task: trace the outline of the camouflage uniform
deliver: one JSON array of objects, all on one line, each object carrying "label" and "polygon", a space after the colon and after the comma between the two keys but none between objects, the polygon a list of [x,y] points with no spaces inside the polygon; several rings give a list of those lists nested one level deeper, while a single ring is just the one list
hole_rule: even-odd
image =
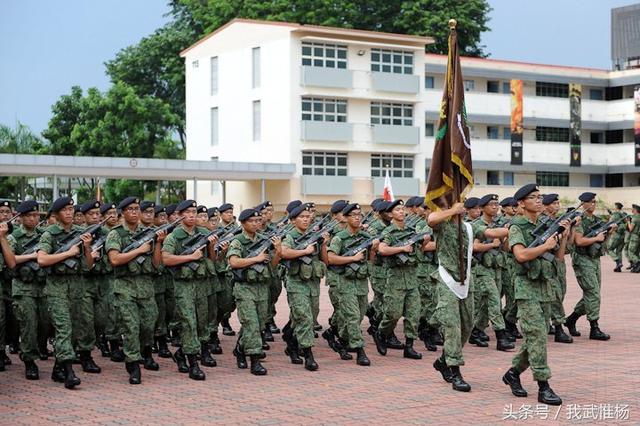
[{"label": "camouflage uniform", "polygon": [[[325,285],[329,286],[328,292],[329,298],[333,308],[333,312],[329,319],[329,325],[333,328],[339,330],[342,326],[342,320],[340,316],[341,312],[339,308],[340,298],[339,291],[337,287],[339,279],[335,270],[329,267],[326,272]],[[332,241],[333,237],[345,229],[346,225],[338,224],[330,230],[330,241]]]},{"label": "camouflage uniform", "polygon": [[[156,273],[151,254],[144,254],[144,261],[141,265],[134,259],[124,265],[114,267],[114,279],[113,284],[114,294],[124,336],[123,347],[126,362],[130,363],[142,360],[141,348],[153,345],[154,328],[158,313],[154,295],[154,281]],[[132,236],[146,228],[139,223],[132,232],[128,226],[121,224],[116,226],[109,232],[105,245],[106,254],[113,250],[120,252],[133,242]]]},{"label": "camouflage uniform", "polygon": [[[616,263],[622,261],[622,254],[624,246],[625,235],[627,227],[626,226],[626,222],[623,221],[619,227],[617,228],[615,232],[611,234],[607,245],[607,249],[610,256]],[[610,220],[619,220],[623,216],[623,212],[615,211],[611,216]]]},{"label": "camouflage uniform", "polygon": [[[122,333],[118,319],[118,313],[115,304],[115,299],[113,283],[113,268],[109,261],[103,246],[100,258],[94,261],[94,267],[91,272],[97,283],[98,303],[96,310],[96,321],[98,325],[98,329],[104,333],[105,337],[108,341],[113,341],[119,339]],[[111,229],[104,225],[101,232],[108,235]]]},{"label": "camouflage uniform", "polygon": [[[632,265],[633,265],[640,261],[640,214],[633,214],[631,222],[633,226],[633,230],[629,232],[628,258]],[[619,227],[624,227],[624,225],[620,225]]]},{"label": "camouflage uniform", "polygon": [[[224,319],[228,320],[235,308],[233,293],[233,281],[229,266],[225,257],[216,261],[216,269],[219,282],[218,292],[216,293],[217,303],[217,320],[215,325],[215,329],[211,327],[213,331],[217,330],[219,325]],[[228,232],[237,224],[231,223],[223,227],[227,230]]]},{"label": "camouflage uniform", "polygon": [[[603,254],[603,249],[604,243],[601,244],[595,244],[585,247],[576,247],[572,255],[572,261],[575,274],[579,285],[583,292],[583,296],[574,307],[575,313],[579,316],[586,314],[589,321],[595,321],[599,319],[601,298],[600,293],[601,279],[600,258]],[[576,226],[575,231],[576,232],[586,236],[591,228],[601,221],[594,215],[589,216],[585,214],[582,218],[581,223]]]},{"label": "camouflage uniform", "polygon": [[[518,315],[524,340],[517,354],[513,358],[512,365],[518,374],[531,367],[534,379],[538,381],[547,381],[552,375],[547,364],[547,316],[546,312],[548,303],[553,300],[553,288],[549,278],[551,263],[540,259],[534,259],[528,263],[528,268],[519,263],[515,266],[514,284]],[[540,222],[533,223],[524,217],[520,216],[513,219],[509,232],[509,245],[512,249],[517,243],[526,248],[532,243],[535,238],[531,233]]]},{"label": "camouflage uniform", "polygon": [[[238,318],[241,324],[239,341],[245,355],[258,355],[262,353],[262,332],[268,319],[269,309],[269,286],[272,275],[272,269],[268,266],[259,273],[250,267],[243,270],[234,270],[234,296],[237,308]],[[226,256],[228,261],[233,255],[242,258],[248,257],[250,246],[265,239],[257,233],[253,239],[244,231],[230,243]]]},{"label": "camouflage uniform", "polygon": [[[387,275],[387,270],[385,265],[384,265],[382,256],[376,254],[374,261],[369,263],[370,267],[370,278],[373,294],[373,298],[370,304],[375,316],[375,322],[378,323],[381,321],[383,312],[383,301]],[[383,230],[388,226],[382,219],[378,218],[370,224],[367,230],[371,236],[380,236]]]},{"label": "camouflage uniform", "polygon": [[[437,304],[437,281],[433,279],[432,275],[437,269],[437,259],[435,255],[435,251],[429,252],[423,252],[420,247],[416,254],[418,261],[418,265],[416,271],[416,275],[418,279],[419,287],[419,291],[421,299],[421,307],[420,322],[421,326],[426,327],[437,328],[437,323],[434,318],[434,315]],[[415,229],[416,233],[420,233],[432,231],[425,220],[423,219],[417,224]]]},{"label": "camouflage uniform", "polygon": [[[269,306],[267,318],[267,323],[275,323],[276,309],[276,304],[280,295],[282,291],[282,282],[277,272],[276,268],[270,268],[271,273],[271,277],[269,280]],[[266,235],[270,234],[276,229],[276,225],[270,222],[262,232],[261,230],[261,234]]]}]

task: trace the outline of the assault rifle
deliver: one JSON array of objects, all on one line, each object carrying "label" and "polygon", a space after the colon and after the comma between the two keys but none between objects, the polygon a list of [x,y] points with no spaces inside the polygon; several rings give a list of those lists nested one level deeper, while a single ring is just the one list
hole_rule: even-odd
[{"label": "assault rifle", "polygon": [[[414,244],[418,242],[423,240],[426,235],[432,236],[432,231],[426,231],[424,232],[416,233],[401,241],[393,245],[393,247],[401,247]],[[400,263],[404,265],[409,260],[409,256],[405,253],[399,253],[395,255],[395,256]]]},{"label": "assault rifle", "polygon": [[371,210],[362,218],[361,222],[361,226],[364,225],[369,225],[375,218],[373,214],[373,210]]},{"label": "assault rifle", "polygon": [[[556,233],[561,234],[566,229],[560,223],[565,220],[573,224],[577,218],[582,216],[583,213],[574,208],[566,212],[550,223],[550,220],[546,222],[549,226],[543,231],[539,231],[538,236],[535,232],[538,227],[531,232],[535,237],[534,241],[526,248],[534,248],[544,244],[544,243]],[[554,255],[550,252],[546,252],[539,256],[549,261],[554,261]],[[524,263],[524,267],[528,267],[528,263]]]},{"label": "assault rifle", "polygon": [[214,248],[217,254],[222,250],[222,245],[229,242],[238,234],[242,231],[241,226],[236,224],[228,230],[223,228],[223,232],[219,234],[213,234],[219,236],[219,239]]},{"label": "assault rifle", "polygon": [[[345,248],[351,247],[340,256],[348,257],[353,256],[369,248],[378,237],[371,237],[369,238],[363,237],[350,244]],[[358,271],[361,266],[365,265],[365,263],[359,262],[354,262],[344,265],[344,266],[349,268],[356,272]]]},{"label": "assault rifle", "polygon": [[[21,255],[30,255],[37,252],[39,246],[39,242],[41,235],[37,233],[30,239],[24,243],[24,249]],[[15,269],[26,267],[34,271],[40,270],[40,267],[36,260],[29,260],[25,262],[17,265]]]},{"label": "assault rifle", "polygon": [[[214,250],[218,253],[221,249],[222,244],[231,240],[241,231],[241,227],[237,224],[229,229],[225,228],[218,228],[206,234],[197,233],[185,241],[183,245],[184,249],[179,255],[190,255],[203,248],[206,247],[209,242],[209,237],[214,236],[219,237],[223,235],[216,243]],[[183,266],[186,266],[195,271],[199,268],[199,261],[193,261],[185,264],[180,264],[171,269],[175,270]]]},{"label": "assault rifle", "polygon": [[[322,235],[326,232],[330,232],[331,229],[338,224],[338,221],[334,219],[329,222],[325,225],[316,231],[307,232],[294,241],[294,250],[302,250],[310,245],[318,242],[322,239]],[[310,257],[305,255],[299,258],[297,258],[306,264],[310,264],[312,260]]]},{"label": "assault rifle", "polygon": [[13,231],[13,226],[12,222],[14,222],[21,214],[22,213],[18,213],[16,214],[6,221],[0,223],[7,223],[8,227],[8,229],[7,236],[11,234]]},{"label": "assault rifle", "polygon": [[[158,233],[165,231],[168,233],[172,232],[176,225],[184,218],[180,217],[171,222],[155,228],[149,227],[142,230],[135,234],[132,238],[133,242],[123,249],[122,253],[126,253],[136,249],[142,246],[148,242],[154,243]],[[134,259],[140,266],[145,260],[145,255],[141,255]]]},{"label": "assault rifle", "polygon": [[[499,250],[496,248],[490,248],[492,249],[482,252],[473,252],[473,256],[478,262],[482,262],[483,254],[488,253],[495,256],[499,254]],[[501,224],[496,217],[487,227],[487,229],[492,229],[504,227],[511,224],[511,219]],[[492,238],[487,238],[482,241],[483,244],[490,244],[495,240]]]},{"label": "assault rifle", "polygon": [[[626,216],[623,216],[616,220],[611,220],[605,223],[603,222],[599,222],[593,225],[589,230],[585,237],[590,238],[596,237],[600,234],[608,232],[612,228],[617,225],[626,220]],[[599,250],[601,247],[601,242],[593,243],[594,249]]]},{"label": "assault rifle", "polygon": [[[270,239],[274,237],[279,238],[286,234],[289,231],[285,228],[281,229],[276,229],[263,237],[265,238],[258,241],[249,246],[246,258],[254,258],[272,247],[273,243]],[[242,280],[244,276],[244,270],[252,269],[259,273],[263,272],[268,262],[268,260],[263,263],[255,263],[245,268],[231,269],[237,279]]]},{"label": "assault rifle", "polygon": [[[61,246],[56,250],[54,254],[57,254],[65,252],[69,250],[73,247],[82,244],[81,235],[89,233],[94,239],[107,219],[105,219],[99,223],[90,226],[85,229],[74,231],[67,236],[61,243]],[[62,261],[67,268],[74,269],[78,263],[78,257],[70,257]]]}]

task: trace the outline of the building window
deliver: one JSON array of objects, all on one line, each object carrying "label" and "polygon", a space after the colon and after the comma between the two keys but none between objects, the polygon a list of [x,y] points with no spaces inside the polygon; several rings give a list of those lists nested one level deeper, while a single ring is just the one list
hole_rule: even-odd
[{"label": "building window", "polygon": [[592,100],[604,100],[604,91],[601,89],[590,89],[589,92],[589,99]]},{"label": "building window", "polygon": [[302,97],[302,121],[344,122],[347,122],[347,101],[340,99],[316,98]]},{"label": "building window", "polygon": [[390,177],[405,178],[413,178],[413,164],[414,160],[412,155],[394,154],[371,154],[371,177],[384,177],[387,170]]},{"label": "building window", "polygon": [[210,60],[211,76],[210,74],[211,95],[216,95],[218,92],[218,81],[219,77],[218,68],[218,57],[212,57]]},{"label": "building window", "polygon": [[393,104],[389,103],[371,102],[371,124],[376,125],[398,125],[413,126],[413,104]]},{"label": "building window", "polygon": [[196,60],[192,61],[192,68],[198,68],[199,66],[199,60]]},{"label": "building window", "polygon": [[536,140],[539,141],[564,142],[569,142],[569,129],[567,128],[548,127],[542,126],[537,126],[536,129]]},{"label": "building window", "polygon": [[540,186],[569,187],[569,172],[554,172],[536,171],[536,184]]},{"label": "building window", "polygon": [[413,52],[379,49],[371,49],[371,71],[376,72],[381,72],[401,74],[413,74]]},{"label": "building window", "polygon": [[510,82],[503,82],[502,85],[502,89],[503,93],[508,94],[510,94],[511,93]]},{"label": "building window", "polygon": [[502,138],[505,140],[510,140],[511,138],[511,134],[510,127],[503,127],[503,133]]},{"label": "building window", "polygon": [[258,99],[258,101],[253,101],[253,141],[261,141],[261,103]]},{"label": "building window", "polygon": [[347,45],[342,45],[304,42],[302,44],[302,66],[308,66],[347,69]]},{"label": "building window", "polygon": [[435,87],[435,83],[434,78],[433,76],[425,76],[425,89],[432,89]]},{"label": "building window", "polygon": [[604,176],[601,174],[591,174],[590,177],[590,186],[593,187],[604,187]]},{"label": "building window", "polygon": [[604,133],[602,132],[591,132],[590,135],[590,143],[595,144],[600,144],[604,143]]},{"label": "building window", "polygon": [[541,82],[536,82],[536,96],[538,96],[568,98],[568,84],[559,83]]},{"label": "building window", "polygon": [[425,136],[428,137],[433,137],[435,133],[434,131],[434,127],[435,127],[434,123],[425,123]]},{"label": "building window", "polygon": [[487,92],[492,93],[499,93],[499,81],[487,81]]},{"label": "building window", "polygon": [[215,108],[211,108],[211,118],[210,116],[211,124],[211,145],[214,146],[218,145],[219,141],[219,126],[218,107],[213,107]]},{"label": "building window", "polygon": [[302,152],[302,175],[327,176],[347,176],[347,153],[335,152]]},{"label": "building window", "polygon": [[504,173],[503,171],[503,185],[509,185],[513,186],[514,184],[514,173],[505,171]]},{"label": "building window", "polygon": [[260,54],[260,47],[253,47],[252,50],[252,88],[256,88],[260,87],[260,75],[261,71]]},{"label": "building window", "polygon": [[464,90],[467,91],[473,91],[475,88],[475,81],[473,80],[463,80]]},{"label": "building window", "polygon": [[498,139],[499,131],[499,127],[497,126],[487,126],[487,138],[490,139]]},{"label": "building window", "polygon": [[487,185],[500,185],[500,172],[498,171],[494,171],[488,170],[487,173]]}]

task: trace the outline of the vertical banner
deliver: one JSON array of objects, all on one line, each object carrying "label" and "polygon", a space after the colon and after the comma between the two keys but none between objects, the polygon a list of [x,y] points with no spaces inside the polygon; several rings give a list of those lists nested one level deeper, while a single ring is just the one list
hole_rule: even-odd
[{"label": "vertical banner", "polygon": [[638,167],[640,166],[640,86],[636,86],[634,92],[634,133],[635,155],[635,166]]},{"label": "vertical banner", "polygon": [[570,124],[570,167],[581,167],[581,162],[581,93],[582,91],[581,84],[570,83],[569,88]]},{"label": "vertical banner", "polygon": [[511,103],[511,119],[510,123],[511,137],[511,165],[523,165],[523,104],[522,81],[513,79],[510,81]]}]

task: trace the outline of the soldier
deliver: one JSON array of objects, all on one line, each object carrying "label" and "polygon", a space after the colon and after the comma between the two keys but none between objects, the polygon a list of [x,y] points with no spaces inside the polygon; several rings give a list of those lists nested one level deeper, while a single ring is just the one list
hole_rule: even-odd
[{"label": "soldier", "polygon": [[[87,233],[82,234],[82,228],[73,224],[74,214],[73,200],[69,197],[61,197],[54,201],[51,207],[52,215],[56,216],[57,224],[47,227],[40,240],[38,247],[37,261],[41,268],[50,268],[50,272],[47,276],[44,290],[51,319],[55,332],[55,355],[56,359],[52,373],[52,381],[63,382],[67,389],[71,389],[81,384],[80,379],[76,377],[71,364],[75,358],[72,340],[73,333],[71,313],[74,300],[78,291],[78,281],[81,277],[82,262],[76,261],[73,268],[65,265],[64,261],[82,255],[86,263],[85,266],[90,270],[93,266],[93,258],[91,254],[91,235]],[[64,240],[80,233],[81,243],[59,253],[56,252],[62,248]]]},{"label": "soldier", "polygon": [[[219,276],[216,269],[216,273],[212,274],[210,282],[211,284],[211,293],[208,299],[208,309],[209,339],[208,343],[210,352],[213,354],[222,354],[223,352],[218,335],[218,296],[223,290]],[[207,228],[210,232],[219,228],[219,216],[217,206],[207,209],[208,222]],[[217,260],[213,266],[217,268],[221,255],[219,255]]]},{"label": "soldier", "polygon": [[[573,313],[565,320],[571,336],[581,336],[576,327],[576,322],[582,315],[586,315],[590,323],[590,339],[599,340],[609,340],[610,336],[600,330],[598,323],[600,312],[601,298],[600,294],[601,282],[600,258],[603,254],[603,243],[607,237],[607,233],[601,233],[592,237],[586,236],[593,227],[598,225],[600,221],[594,214],[596,206],[596,193],[587,192],[580,194],[579,199],[583,203],[584,213],[581,222],[575,229],[575,249],[572,254],[572,262],[577,281],[583,292],[583,296],[575,306]],[[615,226],[608,232],[611,233],[615,231]]]},{"label": "soldier", "polygon": [[166,208],[167,218],[168,222],[172,222],[177,219],[179,215],[176,211],[177,205],[179,204],[175,203],[172,203],[166,206]]},{"label": "soldier", "polygon": [[[155,326],[153,353],[157,352],[160,358],[171,358],[172,354],[167,345],[168,326],[173,319],[175,307],[175,298],[173,294],[173,281],[170,273],[162,263],[157,268],[157,275],[154,280],[154,296],[158,310],[158,314]],[[166,208],[162,205],[144,201],[140,204],[143,218],[148,210],[153,209],[152,215],[153,221],[149,226],[159,227],[168,223],[168,218],[166,212]]]},{"label": "soldier", "polygon": [[[258,231],[262,224],[262,219],[258,210],[254,209],[247,209],[242,211],[239,217],[243,230],[230,244],[226,255],[234,274],[234,297],[236,301],[238,312],[238,316],[241,326],[235,352],[239,368],[246,368],[246,355],[250,355],[251,365],[251,374],[258,375],[267,375],[267,370],[260,364],[260,358],[263,353],[264,328],[268,320],[269,306],[269,284],[273,276],[271,269],[277,265],[280,259],[281,245],[280,240],[276,235],[270,239],[274,249],[273,257],[269,254],[265,239]],[[249,257],[252,249],[261,244],[265,245],[265,249],[255,256]],[[252,269],[256,265],[262,265],[261,270]]]},{"label": "soldier", "polygon": [[335,280],[334,289],[338,312],[333,312],[341,319],[331,326],[340,326],[339,335],[343,344],[341,349],[346,352],[345,347],[356,349],[357,354],[356,363],[362,366],[370,366],[370,361],[365,352],[361,326],[367,307],[368,284],[367,280],[368,276],[367,258],[373,260],[374,251],[379,244],[379,240],[374,240],[371,245],[371,250],[365,249],[353,255],[345,256],[350,246],[357,245],[357,241],[363,241],[371,238],[367,233],[361,230],[362,211],[359,204],[353,203],[344,207],[341,213],[346,219],[347,226],[333,237],[327,250],[328,254],[329,268],[335,272],[333,279]]},{"label": "soldier", "polygon": [[[619,226],[609,239],[607,249],[609,254],[616,264],[613,272],[622,272],[622,253],[624,245],[625,234],[627,230],[625,226]],[[610,220],[618,220],[624,216],[623,210],[623,204],[619,202],[615,202],[615,210],[611,215]]]},{"label": "soldier", "polygon": [[[387,351],[387,339],[395,327],[400,317],[404,317],[404,327],[405,341],[403,357],[413,359],[421,359],[422,355],[413,348],[414,339],[418,337],[417,331],[421,308],[421,303],[416,276],[416,260],[413,244],[400,245],[408,236],[405,226],[405,213],[404,202],[398,199],[388,204],[386,211],[392,215],[392,223],[381,233],[381,242],[378,248],[378,252],[383,258],[388,271],[383,302],[383,316],[374,338],[378,352],[384,356]],[[400,262],[397,255],[404,254],[408,257],[406,262]],[[423,246],[428,240],[418,242]]]},{"label": "soldier", "polygon": [[466,210],[465,220],[471,222],[475,220],[481,216],[482,212],[479,206],[478,207],[479,198],[475,197],[468,197],[464,202],[464,207]]},{"label": "soldier", "polygon": [[629,260],[632,266],[631,271],[633,273],[640,273],[640,206],[633,204],[632,207],[632,215],[630,219],[627,223],[627,228],[630,235],[629,238],[628,252]]},{"label": "soldier", "polygon": [[[527,397],[527,392],[523,388],[520,381],[520,374],[530,367],[539,386],[538,401],[550,405],[561,405],[562,401],[549,386],[548,379],[552,376],[547,363],[546,335],[547,331],[547,320],[545,315],[546,305],[550,299],[551,288],[542,271],[542,260],[538,258],[546,252],[553,251],[560,240],[564,240],[565,245],[569,232],[569,222],[562,222],[565,231],[561,236],[556,233],[540,246],[528,248],[536,237],[531,233],[539,224],[538,216],[542,210],[542,198],[536,184],[526,184],[515,193],[514,198],[524,210],[524,215],[514,219],[509,230],[509,244],[517,261],[514,279],[516,302],[518,306],[518,317],[524,337],[524,342],[513,359],[512,366],[505,374],[502,379],[505,384],[509,385],[514,396],[519,397]],[[565,256],[562,248],[555,256]]]},{"label": "soldier", "polygon": [[[202,364],[208,367],[214,367],[216,363],[209,351],[207,344],[209,337],[208,318],[208,301],[206,295],[211,287],[209,280],[216,270],[212,262],[216,259],[215,246],[218,237],[209,233],[206,228],[196,226],[197,204],[192,200],[185,200],[179,204],[176,210],[184,220],[179,224],[165,240],[162,250],[163,263],[170,268],[175,268],[174,283],[176,298],[176,312],[181,328],[182,347],[174,354],[179,371],[184,373],[188,372],[191,379],[196,380],[205,380],[205,374],[199,367],[196,354],[200,353]],[[202,234],[202,246],[190,254],[184,254],[188,241],[197,234]],[[185,363],[185,355],[188,362],[188,369]]]},{"label": "soldier", "polygon": [[[296,240],[303,236],[308,229],[313,215],[309,203],[300,205],[291,211],[289,216],[295,227],[287,234],[282,243],[282,258],[289,261],[289,265],[286,276],[286,284],[287,296],[290,308],[291,325],[295,339],[302,350],[305,359],[304,363],[306,370],[313,371],[318,370],[318,365],[315,360],[312,351],[314,344],[313,320],[316,307],[319,303],[320,281],[325,276],[327,253],[328,233],[322,234],[322,242],[313,243],[302,249],[296,248]],[[302,258],[309,259],[305,263]],[[294,357],[289,354],[295,364]]]},{"label": "soldier", "polygon": [[74,215],[73,224],[79,226],[85,226],[86,223],[84,215],[80,209],[81,205],[80,204],[76,204],[75,206],[74,204]]},{"label": "soldier", "polygon": [[[502,246],[502,252],[505,259],[505,267],[501,272],[502,293],[505,299],[505,303],[502,311],[505,322],[506,329],[511,341],[523,338],[516,325],[517,319],[517,311],[515,299],[513,277],[515,265],[515,259],[508,245],[508,239],[505,239],[505,245]],[[510,224],[516,216],[516,208],[518,203],[511,197],[506,197],[500,203],[503,213],[500,223],[503,226],[508,223]]]},{"label": "soldier", "polygon": [[[223,334],[227,336],[235,336],[235,332],[229,322],[231,314],[235,309],[233,294],[233,281],[230,275],[228,263],[225,256],[219,259],[221,269],[225,272],[222,274],[218,274],[222,290],[218,295],[218,321],[222,326]],[[220,226],[230,231],[235,224],[234,208],[233,204],[225,203],[218,208],[220,216],[221,222]]]},{"label": "soldier", "polygon": [[160,246],[167,234],[163,231],[156,235],[156,244],[152,245],[151,240],[133,249],[127,249],[134,241],[134,236],[148,228],[140,223],[140,200],[136,197],[127,197],[120,202],[117,207],[122,213],[124,222],[113,228],[108,234],[105,248],[109,261],[114,269],[114,293],[123,331],[124,341],[125,364],[130,384],[141,384],[140,360],[146,370],[157,371],[159,366],[152,357],[152,349],[154,330],[158,312],[154,296],[154,281],[157,269],[162,260]]},{"label": "soldier", "polygon": [[501,310],[501,296],[500,273],[504,263],[504,259],[498,250],[502,245],[501,238],[507,237],[509,231],[505,228],[498,227],[494,221],[498,210],[498,194],[487,194],[480,199],[477,204],[483,214],[472,223],[474,235],[474,256],[477,262],[475,267],[474,284],[474,325],[469,342],[476,343],[480,346],[486,347],[487,343],[480,339],[478,332],[485,329],[490,320],[496,336],[497,350],[504,351],[514,349],[515,345],[509,341],[506,335],[504,319]]},{"label": "soldier", "polygon": [[[7,320],[11,318],[9,302],[11,293],[10,284],[5,278],[8,274],[8,270],[13,268],[15,264],[9,265],[5,264],[7,260],[0,251],[0,371],[5,371],[5,365],[11,365],[13,361],[6,355],[6,341],[8,321]],[[9,229],[9,225],[3,222],[8,221],[13,214],[10,201],[2,201],[0,204],[0,244],[2,244],[2,251],[7,250],[7,255],[11,250],[6,238],[10,235]]]}]

